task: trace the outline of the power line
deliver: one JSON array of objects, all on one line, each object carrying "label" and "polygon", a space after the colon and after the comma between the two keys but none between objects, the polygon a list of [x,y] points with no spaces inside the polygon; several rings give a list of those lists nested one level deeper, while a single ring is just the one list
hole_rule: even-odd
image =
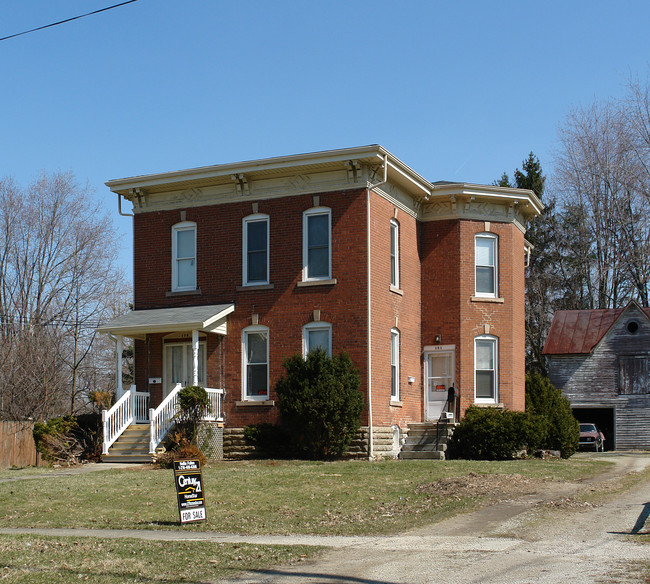
[{"label": "power line", "polygon": [[34,32],[66,23],[75,20],[99,13],[123,6],[137,1],[139,0],[128,0],[123,2],[84,14],[49,24],[25,31],[0,38],[0,41],[4,41],[16,37]]}]

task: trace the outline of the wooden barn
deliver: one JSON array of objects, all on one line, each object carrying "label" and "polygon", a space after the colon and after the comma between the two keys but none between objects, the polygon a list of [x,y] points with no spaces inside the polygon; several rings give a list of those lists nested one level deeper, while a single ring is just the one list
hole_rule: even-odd
[{"label": "wooden barn", "polygon": [[544,348],[548,363],[551,382],[570,400],[576,418],[581,422],[594,422],[606,436],[605,449],[650,449],[650,383],[648,362],[650,355],[650,309],[642,307],[633,300],[623,309],[557,311],[555,315]]}]

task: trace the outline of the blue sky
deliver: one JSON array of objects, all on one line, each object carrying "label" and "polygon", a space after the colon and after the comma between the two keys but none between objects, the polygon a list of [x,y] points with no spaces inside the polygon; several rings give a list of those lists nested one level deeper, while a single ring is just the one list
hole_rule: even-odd
[{"label": "blue sky", "polygon": [[[70,170],[104,202],[125,242],[120,258],[130,278],[130,219],[118,217],[116,198],[104,185],[105,180],[221,163],[379,143],[428,179],[489,183],[518,167],[531,150],[538,155],[547,174],[551,172],[559,125],[572,106],[623,96],[630,74],[646,79],[650,57],[650,1],[483,1],[295,1],[139,0],[135,3],[45,30],[0,42],[1,116],[0,173],[26,185],[42,171]],[[0,37],[109,6],[120,0],[1,0],[0,5]]]}]

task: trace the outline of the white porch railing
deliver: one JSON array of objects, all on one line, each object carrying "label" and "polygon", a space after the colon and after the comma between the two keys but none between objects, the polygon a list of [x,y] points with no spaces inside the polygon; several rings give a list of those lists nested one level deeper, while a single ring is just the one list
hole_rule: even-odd
[{"label": "white porch railing", "polygon": [[136,423],[144,423],[149,422],[149,392],[135,392],[135,417]]},{"label": "white porch railing", "polygon": [[[131,423],[150,423],[150,453],[154,453],[156,448],[161,442],[174,424],[174,418],[178,411],[178,393],[182,387],[181,384],[177,384],[156,409],[149,408],[149,394],[144,392],[137,392],[135,384],[126,390],[111,409],[102,411],[102,417],[104,437],[102,450],[102,454],[108,454],[109,450],[112,445]],[[223,398],[225,393],[223,389],[206,388],[210,400],[211,410],[203,419],[207,421],[223,421]]]},{"label": "white porch railing", "polygon": [[156,448],[171,428],[174,423],[174,417],[177,411],[178,394],[182,386],[178,383],[157,408],[149,410],[150,430],[150,448],[149,453],[154,454]]},{"label": "white porch railing", "polygon": [[129,390],[125,391],[111,409],[102,411],[103,437],[104,435],[102,453],[107,454],[110,447],[124,431],[134,420],[136,388],[133,385]]},{"label": "white porch railing", "polygon": [[[178,393],[182,388],[181,384],[177,384],[159,406],[155,409],[149,409],[150,429],[150,453],[153,454],[158,446],[175,423],[174,419],[178,411]],[[223,413],[222,406],[224,393],[224,389],[205,388],[210,400],[211,410],[203,419],[207,421],[223,421]]]},{"label": "white porch railing", "polygon": [[203,417],[205,421],[223,421],[223,410],[222,406],[225,393],[223,389],[206,388],[206,391],[210,400],[211,409],[210,413]]}]

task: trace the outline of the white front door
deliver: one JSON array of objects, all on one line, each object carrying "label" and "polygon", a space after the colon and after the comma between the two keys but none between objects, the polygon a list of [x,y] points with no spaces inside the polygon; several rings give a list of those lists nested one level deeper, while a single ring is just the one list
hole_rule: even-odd
[{"label": "white front door", "polygon": [[426,420],[438,420],[445,404],[447,400],[449,387],[454,385],[455,360],[454,355],[455,351],[453,346],[436,346],[425,348],[424,358],[425,366],[425,416]]},{"label": "white front door", "polygon": [[[165,375],[164,383],[165,397],[179,383],[183,386],[192,385],[192,347],[191,343],[167,343],[165,347],[164,357],[165,361],[164,365]],[[198,378],[198,384],[204,388],[206,385],[206,348],[204,342],[199,342],[199,349]]]}]

